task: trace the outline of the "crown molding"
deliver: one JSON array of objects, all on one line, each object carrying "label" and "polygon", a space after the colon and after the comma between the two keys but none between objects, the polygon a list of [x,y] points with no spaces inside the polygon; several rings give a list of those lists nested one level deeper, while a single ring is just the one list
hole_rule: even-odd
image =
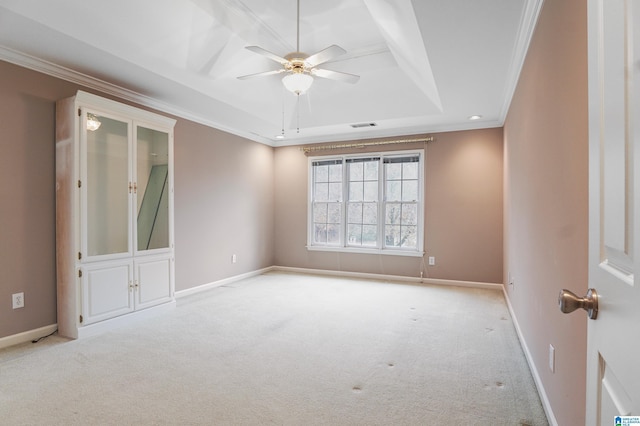
[{"label": "crown molding", "polygon": [[24,53],[5,46],[0,45],[0,60],[76,84],[91,89],[149,108],[185,119],[257,142],[274,147],[273,141],[250,132],[241,132],[215,121],[159,100],[99,79]]},{"label": "crown molding", "polygon": [[525,5],[520,21],[519,26],[520,30],[515,44],[510,64],[507,82],[505,88],[504,103],[500,112],[500,118],[503,126],[511,104],[527,54],[528,50],[544,1],[545,0],[528,0]]}]

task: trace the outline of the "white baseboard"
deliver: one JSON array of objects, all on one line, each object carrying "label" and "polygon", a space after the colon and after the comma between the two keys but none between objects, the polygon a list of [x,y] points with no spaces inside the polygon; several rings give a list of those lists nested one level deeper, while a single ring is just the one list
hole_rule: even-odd
[{"label": "white baseboard", "polygon": [[31,330],[16,334],[0,338],[0,349],[32,341],[48,335],[52,333],[57,330],[57,324],[54,324],[46,326],[37,329]]},{"label": "white baseboard", "polygon": [[546,415],[549,422],[552,426],[559,426],[552,409],[550,402],[545,390],[537,368],[525,340],[518,323],[517,318],[510,302],[506,289],[503,286],[504,295],[514,326],[526,359],[533,377]]},{"label": "white baseboard", "polygon": [[372,279],[376,280],[406,282],[421,284],[443,285],[502,290],[503,284],[477,282],[426,278],[421,278],[391,275],[326,270],[278,266],[271,266],[209,283],[183,290],[174,292],[177,299],[235,282],[273,271],[317,275],[346,277],[349,278]]},{"label": "white baseboard", "polygon": [[312,269],[278,266],[274,266],[270,269],[274,271],[331,276],[336,276],[350,278],[370,279],[379,280],[406,282],[423,284],[454,286],[500,290],[503,291],[503,284],[464,281],[413,277],[369,273],[351,272],[328,270]]},{"label": "white baseboard", "polygon": [[238,275],[230,277],[220,280],[198,286],[189,288],[184,290],[176,291],[175,294],[176,299],[178,299],[186,296],[204,291],[242,280],[263,274],[273,270],[273,266],[265,268]]}]

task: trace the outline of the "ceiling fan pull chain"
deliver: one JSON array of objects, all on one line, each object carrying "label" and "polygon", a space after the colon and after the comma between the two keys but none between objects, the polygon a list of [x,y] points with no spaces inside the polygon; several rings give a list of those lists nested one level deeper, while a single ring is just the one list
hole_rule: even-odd
[{"label": "ceiling fan pull chain", "polygon": [[298,92],[297,97],[296,107],[297,111],[297,132],[299,135],[300,131],[300,107],[299,103],[300,95]]},{"label": "ceiling fan pull chain", "polygon": [[285,96],[284,89],[283,87],[282,106],[282,128],[281,133],[284,138],[285,135]]}]

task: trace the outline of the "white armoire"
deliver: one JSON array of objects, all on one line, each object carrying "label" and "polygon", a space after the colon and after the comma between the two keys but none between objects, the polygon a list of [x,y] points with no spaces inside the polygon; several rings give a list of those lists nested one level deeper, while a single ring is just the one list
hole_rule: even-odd
[{"label": "white armoire", "polygon": [[78,90],[75,96],[57,102],[56,113],[56,243],[57,265],[57,310],[59,335],[72,338],[79,338],[138,316],[175,306],[174,283],[173,184],[173,131],[175,120]]}]

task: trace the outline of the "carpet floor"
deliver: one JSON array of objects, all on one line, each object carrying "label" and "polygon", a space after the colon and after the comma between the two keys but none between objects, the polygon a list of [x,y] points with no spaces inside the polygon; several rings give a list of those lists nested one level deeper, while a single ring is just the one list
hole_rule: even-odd
[{"label": "carpet floor", "polygon": [[140,319],[99,335],[72,341],[54,335],[36,344],[29,343],[0,350],[0,423],[10,425],[433,425],[454,424],[477,425],[548,425],[546,418],[501,291],[492,290],[410,284],[272,272],[179,299],[177,308],[152,318]]}]

